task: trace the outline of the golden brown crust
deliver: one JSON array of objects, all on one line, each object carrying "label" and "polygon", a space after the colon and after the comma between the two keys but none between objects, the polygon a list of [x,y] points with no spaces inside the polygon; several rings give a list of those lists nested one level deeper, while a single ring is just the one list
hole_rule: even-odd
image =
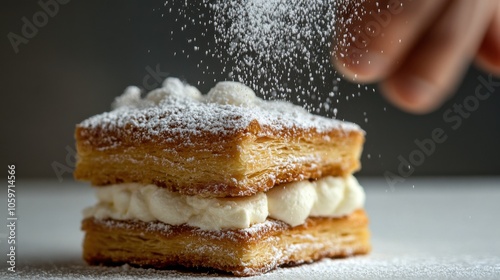
[{"label": "golden brown crust", "polygon": [[253,122],[246,129],[233,131],[222,136],[206,133],[188,137],[189,145],[183,145],[177,137],[170,141],[164,141],[174,132],[168,131],[166,135],[156,135],[137,141],[137,134],[147,133],[129,128],[130,131],[77,126],[75,135],[77,143],[78,161],[74,175],[76,179],[90,181],[97,186],[120,183],[135,182],[146,184],[154,184],[185,194],[209,197],[248,196],[261,191],[265,191],[279,184],[308,179],[316,179],[326,176],[344,176],[358,170],[360,166],[359,160],[365,136],[362,131],[354,130],[346,131],[337,129],[321,132],[296,128],[284,130],[279,130]]},{"label": "golden brown crust", "polygon": [[202,267],[228,272],[240,276],[248,276],[263,273],[284,264],[297,264],[315,261],[325,257],[343,257],[359,254],[364,254],[370,251],[368,224],[368,220],[363,210],[358,210],[350,215],[342,218],[309,218],[304,225],[291,227],[282,222],[271,220],[247,229],[239,230],[205,231],[187,226],[170,226],[160,223],[129,222],[108,220],[103,221],[90,218],[83,221],[82,228],[86,233],[84,243],[84,259],[90,264],[120,265],[125,263],[143,267],[168,268],[173,266]]}]

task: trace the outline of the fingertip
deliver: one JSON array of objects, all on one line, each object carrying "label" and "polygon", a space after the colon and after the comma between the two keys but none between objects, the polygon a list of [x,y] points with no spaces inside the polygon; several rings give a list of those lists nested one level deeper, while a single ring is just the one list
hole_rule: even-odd
[{"label": "fingertip", "polygon": [[357,57],[352,55],[334,56],[333,59],[333,63],[338,71],[346,78],[359,83],[371,83],[376,82],[384,78],[387,74],[388,63],[386,59],[381,55],[369,53],[366,53]]},{"label": "fingertip", "polygon": [[496,13],[493,18],[490,24],[483,40],[476,56],[475,61],[480,67],[492,73],[500,76],[500,2],[497,6]]},{"label": "fingertip", "polygon": [[475,64],[482,69],[497,76],[500,76],[500,61],[494,61],[479,55],[478,55],[475,60]]},{"label": "fingertip", "polygon": [[403,75],[399,75],[394,77],[391,77],[380,84],[380,87],[383,94],[392,104],[406,112],[414,114],[427,114],[439,108],[445,100],[446,95],[442,89],[430,81],[419,77]]},{"label": "fingertip", "polygon": [[[475,63],[481,68],[485,70],[498,76],[500,76],[500,50],[493,45],[486,42],[484,42],[478,52],[475,59]],[[497,45],[500,46],[500,43]]]}]

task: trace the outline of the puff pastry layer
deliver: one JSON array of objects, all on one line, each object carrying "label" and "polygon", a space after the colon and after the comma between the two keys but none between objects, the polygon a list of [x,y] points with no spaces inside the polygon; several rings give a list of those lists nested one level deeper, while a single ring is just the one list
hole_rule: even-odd
[{"label": "puff pastry layer", "polygon": [[[105,129],[101,126],[93,127],[78,126],[76,130],[78,161],[74,175],[76,179],[91,181],[95,186],[132,182],[157,185],[184,194],[209,197],[247,196],[269,189],[276,185],[300,180],[317,179],[326,176],[345,176],[359,169],[360,165],[359,160],[365,136],[361,130],[344,131],[340,129],[333,129],[323,132],[317,132],[313,129],[288,129],[281,131],[265,127],[254,121],[246,128],[233,131],[222,136],[207,133],[192,137],[189,141],[190,145],[186,146],[176,141],[162,141],[166,139],[176,139],[176,135],[163,135],[151,136],[148,140],[138,141],[142,132],[132,126],[123,128]],[[114,139],[113,145],[106,143],[107,139]]]},{"label": "puff pastry layer", "polygon": [[125,263],[141,267],[168,268],[174,266],[203,267],[231,273],[238,276],[248,276],[263,273],[281,265],[307,263],[326,257],[343,257],[366,253],[370,251],[368,224],[368,220],[363,210],[359,210],[342,218],[309,218],[304,225],[292,227],[280,221],[269,219],[265,222],[243,230],[205,231],[187,226],[170,226],[159,222],[149,223],[130,221],[100,220],[90,218],[83,220],[82,229],[86,232],[83,257],[90,264],[120,265]]}]

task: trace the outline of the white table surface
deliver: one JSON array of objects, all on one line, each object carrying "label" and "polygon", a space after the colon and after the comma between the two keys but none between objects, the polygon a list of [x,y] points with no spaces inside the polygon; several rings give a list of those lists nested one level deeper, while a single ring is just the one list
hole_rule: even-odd
[{"label": "white table surface", "polygon": [[[360,178],[367,194],[366,208],[371,222],[373,252],[366,256],[335,260],[327,259],[316,263],[286,268],[280,268],[265,275],[243,279],[442,279],[500,279],[500,178],[435,178],[421,179],[411,178],[401,185],[393,189],[389,188],[384,179]],[[6,261],[7,247],[7,226],[0,227],[0,252],[1,256],[0,279],[152,279],[162,278],[235,279],[226,275],[132,268],[127,266],[110,268],[88,266],[81,260],[81,245],[83,234],[80,230],[81,210],[95,203],[93,191],[86,183],[75,183],[68,179],[61,183],[54,181],[18,181],[16,186],[18,215],[17,240],[17,274],[7,271]],[[7,191],[4,187],[0,197],[1,217],[6,225]]]}]

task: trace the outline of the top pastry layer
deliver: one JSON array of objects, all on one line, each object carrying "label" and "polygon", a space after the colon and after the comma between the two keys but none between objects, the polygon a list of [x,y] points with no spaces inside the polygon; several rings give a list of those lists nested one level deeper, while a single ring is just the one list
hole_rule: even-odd
[{"label": "top pastry layer", "polygon": [[[117,137],[132,137],[134,143],[176,143],[182,146],[195,146],[200,142],[206,140],[205,135],[221,139],[229,139],[244,133],[252,132],[260,136],[269,136],[292,137],[298,134],[320,134],[325,135],[335,130],[346,132],[363,132],[356,124],[312,115],[301,107],[282,101],[265,101],[257,97],[251,89],[239,83],[233,82],[221,82],[206,95],[202,95],[195,87],[184,84],[179,80],[174,78],[169,78],[164,83],[162,88],[152,91],[144,98],[140,98],[140,90],[135,87],[128,87],[124,94],[115,100],[113,111],[94,116],[84,121],[78,125],[79,135],[100,150],[111,148],[123,141]],[[109,132],[109,134],[92,135],[92,131]]]},{"label": "top pastry layer", "polygon": [[336,176],[349,174],[359,168],[359,157],[365,133],[355,124],[312,115],[302,108],[283,101],[265,101],[257,97],[251,89],[241,84],[233,82],[221,82],[206,95],[202,95],[196,88],[182,83],[179,79],[168,78],[162,88],[152,91],[143,99],[138,88],[130,87],[114,103],[114,110],[90,118],[77,125],[76,136],[79,160],[75,172],[76,179],[91,180],[96,186],[127,182],[152,183],[181,193],[215,197],[251,195],[259,191],[264,191],[277,184],[306,179],[315,179],[328,175]]}]

